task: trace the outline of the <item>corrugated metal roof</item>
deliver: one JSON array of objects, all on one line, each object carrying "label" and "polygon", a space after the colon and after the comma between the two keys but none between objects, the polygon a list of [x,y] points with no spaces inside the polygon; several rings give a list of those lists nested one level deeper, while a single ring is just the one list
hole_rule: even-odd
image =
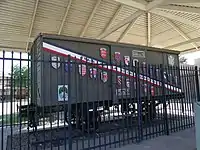
[{"label": "corrugated metal roof", "polygon": [[[167,48],[175,50],[184,51],[188,49],[197,49],[200,45],[200,41],[193,42],[192,40],[200,36],[200,26],[197,24],[200,23],[200,1],[194,0],[190,0],[189,3],[184,0],[166,0],[161,3],[155,2],[152,8],[151,1],[147,1],[147,6],[137,0],[134,5],[124,0],[47,0],[2,0],[0,4],[0,49],[11,50],[18,50],[25,51],[29,49],[28,42],[31,43],[36,36],[41,32],[45,33],[58,34],[78,37],[82,36],[87,38],[100,39],[117,42],[129,43],[154,46],[161,48]],[[134,16],[139,10],[143,11],[142,15]],[[190,41],[192,42],[182,45],[181,43],[186,41]],[[147,13],[144,8],[149,8]],[[107,36],[100,38],[102,34]],[[174,45],[178,45],[178,47],[174,47]]]}]

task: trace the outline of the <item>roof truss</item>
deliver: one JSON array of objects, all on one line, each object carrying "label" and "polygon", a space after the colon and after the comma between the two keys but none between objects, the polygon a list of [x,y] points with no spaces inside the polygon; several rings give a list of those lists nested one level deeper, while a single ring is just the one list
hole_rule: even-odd
[{"label": "roof truss", "polygon": [[101,0],[97,0],[97,2],[94,8],[93,9],[93,10],[87,22],[82,31],[80,35],[80,37],[83,37],[89,26],[90,22],[91,22],[93,17],[95,16],[93,15],[97,12],[96,11],[98,8],[101,2]]},{"label": "roof truss", "polygon": [[151,46],[151,14],[149,13],[147,13],[147,46]]},{"label": "roof truss", "polygon": [[137,18],[143,14],[144,14],[144,11],[141,11],[139,10],[127,18],[117,24],[111,28],[105,31],[99,38],[102,39],[106,37],[120,28],[129,23],[136,18]]},{"label": "roof truss", "polygon": [[[179,32],[179,36],[180,34],[186,41],[191,40],[181,29],[176,26],[173,22],[168,19],[165,18],[165,20],[178,34]],[[192,42],[191,43],[191,44],[194,48],[198,50],[198,45],[196,43]]]},{"label": "roof truss", "polygon": [[200,37],[197,38],[195,38],[184,42],[178,43],[170,46],[164,47],[168,49],[169,49],[177,47],[188,44],[196,42],[199,42],[200,41]]},{"label": "roof truss", "polygon": [[[37,9],[39,4],[39,0],[36,0],[36,1],[33,14],[30,26],[28,37],[29,39],[31,36],[33,27],[36,15]],[[28,50],[29,42],[27,42],[26,49],[26,53]]]},{"label": "roof truss", "polygon": [[146,1],[142,0],[135,0],[137,1],[133,0],[135,1],[131,0],[113,0],[115,1],[125,5],[131,6],[138,9],[146,11],[144,10],[146,10],[146,6],[148,3]]},{"label": "roof truss", "polygon": [[194,8],[183,6],[168,5],[164,5],[166,6],[159,6],[158,10],[159,9],[164,9],[178,11],[192,13],[196,14],[200,14],[200,8]]},{"label": "roof truss", "polygon": [[165,18],[166,18],[178,21],[182,23],[187,24],[196,28],[199,28],[199,23],[189,20],[179,16],[168,13],[163,11],[157,10],[152,10],[151,13],[161,16]]},{"label": "roof truss", "polygon": [[108,30],[115,20],[117,16],[118,16],[120,12],[123,8],[123,5],[120,5],[119,7],[112,18],[111,18],[109,22],[106,26],[106,27],[103,31],[97,38],[97,39],[101,39],[99,38],[102,37],[102,36],[105,32],[106,31]]},{"label": "roof truss", "polygon": [[117,41],[118,42],[120,42],[126,35],[133,26],[138,18],[134,18],[130,24],[129,22],[129,24],[122,34],[120,36]]},{"label": "roof truss", "polygon": [[59,29],[58,33],[60,36],[61,33],[65,22],[70,8],[71,6],[72,0],[69,0],[69,2],[66,9],[65,13],[60,26]]},{"label": "roof truss", "polygon": [[[185,24],[187,24],[196,28],[199,28],[199,23],[187,19],[176,15],[165,12],[154,8],[169,8],[172,6],[168,6],[166,5],[172,3],[176,2],[185,3],[183,2],[188,2],[188,0],[154,0],[151,2],[145,5],[137,2],[138,1],[132,0],[113,0],[119,2],[123,4],[131,6],[144,11],[148,11],[154,14],[167,18],[175,20],[181,22]],[[200,9],[192,9],[192,11],[196,13],[200,12]],[[172,9],[174,8],[179,9],[183,9],[182,7],[178,8],[179,6],[175,7],[172,7]],[[191,0],[190,3],[195,2],[200,1],[196,0]],[[189,10],[192,8],[184,8]],[[165,5],[167,6],[162,6]],[[140,6],[141,5],[143,6]]]}]

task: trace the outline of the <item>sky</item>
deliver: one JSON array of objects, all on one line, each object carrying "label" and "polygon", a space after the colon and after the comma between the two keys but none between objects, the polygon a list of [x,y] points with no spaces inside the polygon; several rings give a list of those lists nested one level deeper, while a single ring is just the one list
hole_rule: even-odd
[{"label": "sky", "polygon": [[182,58],[182,56],[186,58],[187,58],[187,63],[190,65],[194,65],[195,61],[194,60],[198,58],[200,58],[200,51],[196,51],[198,52],[194,52],[181,55]]},{"label": "sky", "polygon": [[[12,60],[11,62],[12,54],[11,52],[5,52],[5,56],[6,60],[4,60],[4,72],[4,76],[6,76],[11,72]],[[187,57],[187,61],[189,65],[194,65],[194,60],[198,58],[200,58],[200,51],[196,52],[194,52],[181,55],[181,58],[183,55],[186,59]],[[3,69],[3,53],[4,52],[0,51],[0,76],[2,76],[3,74],[2,75]],[[13,58],[18,59],[20,58],[20,53],[16,52],[13,53]],[[28,55],[25,53],[21,53],[21,58],[24,59],[28,59]],[[18,65],[16,64],[20,65],[20,61],[18,60],[13,60],[13,65]],[[26,61],[22,61],[21,64],[23,66],[27,66],[28,64],[28,62]]]}]

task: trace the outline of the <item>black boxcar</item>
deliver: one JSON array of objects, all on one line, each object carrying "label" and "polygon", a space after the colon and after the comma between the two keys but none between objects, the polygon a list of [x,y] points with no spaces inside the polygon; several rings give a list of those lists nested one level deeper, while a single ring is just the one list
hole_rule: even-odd
[{"label": "black boxcar", "polygon": [[179,67],[179,61],[178,56],[179,52],[129,44],[122,44],[111,42],[88,39],[46,34],[40,34],[33,43],[31,51],[31,56],[32,64],[31,68],[32,76],[32,104],[42,107],[64,106],[69,104],[72,105],[72,114],[74,110],[73,105],[81,109],[78,104],[87,103],[87,111],[95,105],[109,107],[115,105],[120,105],[124,106],[123,110],[127,107],[123,104],[138,103],[138,100],[150,95],[148,101],[149,103],[153,102],[153,107],[156,108],[155,100],[160,101],[157,103],[162,103],[162,99],[158,97],[163,95],[170,96],[170,94],[174,100],[176,94],[182,94],[181,85],[179,80],[180,73],[169,68]]},{"label": "black boxcar", "polygon": [[[97,101],[96,93],[99,93],[98,101],[104,100],[111,100],[111,98],[115,97],[117,89],[112,86],[120,80],[119,78],[124,81],[135,79],[136,75],[132,66],[137,62],[145,64],[158,65],[162,64],[168,66],[169,63],[175,67],[179,67],[178,52],[147,47],[127,44],[119,44],[88,39],[61,36],[45,34],[41,34],[35,41],[32,47],[32,51],[31,51],[33,62],[32,67],[33,81],[34,85],[33,95],[35,103],[40,106],[50,106],[55,104],[62,103],[64,99],[59,98],[59,91],[60,87],[66,87],[66,91],[71,91],[71,103],[86,102]],[[149,77],[147,73],[141,69],[139,78],[148,84],[157,86],[159,88],[161,80]],[[179,93],[181,91],[180,86],[177,81],[176,86],[171,87],[172,83],[165,85],[166,91],[169,90]],[[90,77],[91,70],[92,71],[99,80],[95,80]],[[177,79],[179,73],[175,72],[176,75],[170,75]],[[69,75],[70,73],[70,83],[68,83]],[[156,70],[159,75],[161,70]],[[68,64],[70,64],[70,70],[67,71],[69,67]],[[66,95],[66,102],[68,101],[67,94]],[[164,77],[169,76],[167,73]],[[81,80],[77,80],[77,78],[81,78]],[[75,93],[82,93],[82,95]],[[70,55],[70,58],[66,57]],[[67,61],[70,60],[70,63]]]}]

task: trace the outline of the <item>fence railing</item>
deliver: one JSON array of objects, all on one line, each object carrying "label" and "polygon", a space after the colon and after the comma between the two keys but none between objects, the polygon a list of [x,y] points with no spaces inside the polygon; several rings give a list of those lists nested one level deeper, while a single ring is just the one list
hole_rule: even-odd
[{"label": "fence railing", "polygon": [[[78,61],[69,57],[65,60],[49,61],[38,61],[27,59],[4,58],[4,57],[0,59],[3,61],[2,68],[3,72],[1,76],[4,79],[6,68],[6,61],[10,61],[11,66],[9,82],[10,84],[9,90],[10,95],[6,97],[4,83],[7,83],[2,79],[0,110],[1,150],[22,149],[52,149],[56,148],[73,150],[88,149],[106,149],[120,146],[131,143],[140,142],[147,139],[162,135],[166,135],[194,126],[194,120],[193,103],[199,99],[199,69],[196,67],[188,67],[186,66],[176,67],[161,65],[140,64],[136,62],[128,66],[91,63]],[[14,67],[17,60],[19,65]],[[24,61],[28,68],[24,68]]]}]

